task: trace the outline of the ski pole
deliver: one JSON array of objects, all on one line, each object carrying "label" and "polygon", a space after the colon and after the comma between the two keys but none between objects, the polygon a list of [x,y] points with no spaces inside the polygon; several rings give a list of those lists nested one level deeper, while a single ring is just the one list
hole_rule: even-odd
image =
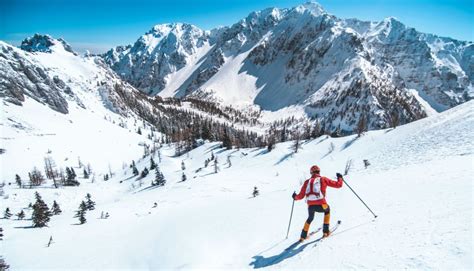
[{"label": "ski pole", "polygon": [[359,196],[351,187],[343,178],[343,181],[349,188],[358,198],[365,206],[374,216],[374,218],[377,218],[377,216],[368,206]]},{"label": "ski pole", "polygon": [[292,219],[293,210],[294,206],[295,200],[293,199],[291,211],[289,223],[287,233],[286,239],[288,239],[289,232]]}]

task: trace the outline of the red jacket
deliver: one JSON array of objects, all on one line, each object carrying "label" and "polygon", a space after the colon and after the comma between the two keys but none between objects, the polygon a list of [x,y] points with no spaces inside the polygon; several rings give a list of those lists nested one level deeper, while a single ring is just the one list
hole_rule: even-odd
[{"label": "red jacket", "polygon": [[327,204],[325,197],[326,193],[326,190],[327,186],[333,187],[334,188],[338,188],[342,187],[343,182],[343,178],[338,178],[337,182],[326,177],[322,177],[318,174],[314,174],[311,178],[305,181],[299,193],[295,198],[295,200],[300,200],[307,196],[306,193],[307,187],[311,180],[311,179],[320,177],[321,178],[320,183],[321,185],[320,190],[324,196],[322,199],[316,200],[308,200],[307,203],[309,205],[318,205]]}]

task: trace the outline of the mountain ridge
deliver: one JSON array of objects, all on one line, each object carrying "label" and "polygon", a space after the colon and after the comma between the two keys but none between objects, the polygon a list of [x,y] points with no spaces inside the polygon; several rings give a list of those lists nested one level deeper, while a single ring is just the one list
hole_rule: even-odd
[{"label": "mountain ridge", "polygon": [[[372,85],[372,89],[379,89],[378,94],[369,93],[376,105],[374,109],[384,111],[381,116],[359,108],[353,109],[356,115],[368,115],[370,129],[387,128],[390,115],[397,114],[403,123],[418,119],[433,111],[440,112],[470,99],[474,96],[472,81],[474,66],[474,47],[472,43],[421,33],[392,17],[376,22],[361,21],[356,19],[341,19],[328,13],[317,3],[307,3],[288,9],[269,8],[252,13],[233,25],[207,31],[200,31],[196,38],[209,45],[207,51],[198,51],[199,45],[183,53],[181,40],[175,40],[173,52],[160,50],[155,52],[167,56],[152,64],[149,71],[133,64],[134,52],[121,49],[121,58],[111,57],[120,49],[112,49],[103,56],[107,63],[127,81],[148,94],[169,97],[191,96],[236,106],[258,106],[264,110],[276,112],[289,106],[300,106],[308,118],[317,118],[332,130],[336,130],[343,126],[348,130],[353,129],[358,117],[347,117],[335,122],[336,115],[347,114],[342,109],[329,114],[329,119],[312,114],[314,105],[322,112],[331,111],[332,106],[320,106],[332,102],[322,95],[337,84],[340,97],[352,92],[365,92],[361,88],[349,90],[341,79],[354,83],[361,80],[368,86],[374,81],[386,81],[387,89],[383,89],[378,85]],[[404,101],[396,109],[383,106],[382,97],[390,96],[390,89],[396,89],[401,94],[394,98]],[[403,104],[411,104],[411,109],[403,113]],[[346,107],[351,107],[351,101],[345,100]],[[353,100],[359,98],[349,95]],[[363,77],[357,74],[362,71]]]}]

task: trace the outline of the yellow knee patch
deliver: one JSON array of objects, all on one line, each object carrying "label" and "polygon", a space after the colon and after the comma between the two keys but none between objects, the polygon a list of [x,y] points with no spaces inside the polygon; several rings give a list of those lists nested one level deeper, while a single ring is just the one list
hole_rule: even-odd
[{"label": "yellow knee patch", "polygon": [[[325,213],[324,218],[324,224],[329,224],[330,222],[330,213],[328,212],[329,213]],[[322,204],[322,207],[325,211],[329,209],[329,206],[326,204]]]},{"label": "yellow knee patch", "polygon": [[309,231],[310,224],[309,223],[305,223],[304,226],[303,230],[307,232]]},{"label": "yellow knee patch", "polygon": [[329,214],[325,214],[324,217],[324,224],[329,224],[330,222],[330,214],[328,213]]}]

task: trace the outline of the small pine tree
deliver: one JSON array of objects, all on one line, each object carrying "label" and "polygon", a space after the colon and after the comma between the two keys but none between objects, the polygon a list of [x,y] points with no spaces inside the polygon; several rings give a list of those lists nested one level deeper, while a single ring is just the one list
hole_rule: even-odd
[{"label": "small pine tree", "polygon": [[66,167],[66,181],[65,185],[68,186],[79,186],[80,184],[76,179],[77,176],[73,168]]},{"label": "small pine tree", "polygon": [[215,157],[212,151],[211,153],[211,158],[210,159],[211,161],[215,159]]},{"label": "small pine tree", "polygon": [[184,172],[182,174],[182,182],[186,181],[187,179],[187,178]]},{"label": "small pine tree", "polygon": [[150,170],[154,170],[156,168],[156,164],[152,156],[150,159]]},{"label": "small pine tree", "polygon": [[208,160],[210,159],[206,159],[204,165],[204,166],[206,169],[210,161]]},{"label": "small pine tree", "polygon": [[83,224],[87,222],[85,215],[86,215],[87,207],[86,203],[83,200],[80,205],[78,210],[76,211],[76,215],[74,217],[79,219],[80,224]]},{"label": "small pine tree", "polygon": [[42,227],[46,226],[48,222],[49,222],[52,215],[48,207],[44,201],[42,199],[38,192],[35,192],[36,201],[33,205],[33,213],[32,215],[33,227]]},{"label": "small pine tree", "polygon": [[18,219],[19,220],[23,220],[25,216],[25,214],[23,210],[22,210],[16,215]]},{"label": "small pine tree", "polygon": [[70,168],[72,176],[74,179],[77,177],[77,173],[76,175],[75,171],[73,167]]},{"label": "small pine tree", "polygon": [[370,166],[370,162],[366,159],[363,160],[363,161],[365,169],[367,169],[368,166]]},{"label": "small pine tree", "polygon": [[4,213],[4,217],[5,219],[9,219],[12,215],[9,208],[7,207]]},{"label": "small pine tree", "polygon": [[181,169],[184,171],[186,169],[184,161],[182,161],[181,165]]},{"label": "small pine tree", "polygon": [[17,184],[20,189],[22,186],[22,181],[19,175],[17,173],[15,176],[16,185]]},{"label": "small pine tree", "polygon": [[166,180],[164,176],[161,171],[160,172],[158,165],[155,170],[155,179],[152,185],[159,186],[164,186],[166,184]]},{"label": "small pine tree", "polygon": [[297,130],[294,134],[294,141],[292,147],[292,148],[295,154],[296,153],[297,153],[301,146],[301,136],[299,132]]},{"label": "small pine tree", "polygon": [[94,210],[95,208],[95,204],[96,204],[93,200],[92,202],[91,195],[88,193],[87,192],[86,199],[86,206],[87,210]]},{"label": "small pine tree", "polygon": [[134,161],[132,161],[132,171],[134,176],[137,176],[139,173],[138,169],[137,169]]},{"label": "small pine tree", "polygon": [[143,178],[147,176],[149,172],[146,166],[141,173],[141,178]]},{"label": "small pine tree", "polygon": [[[3,270],[8,270],[10,267],[5,261],[1,255],[0,257],[0,270],[5,271]],[[0,236],[0,240],[2,240],[2,239]],[[1,231],[1,227],[0,229]],[[0,235],[2,236],[4,235]]]},{"label": "small pine tree", "polygon": [[137,131],[138,134],[141,135],[142,135],[142,132],[140,126]]},{"label": "small pine tree", "polygon": [[61,210],[59,205],[54,199],[53,204],[51,210],[52,214],[54,215],[58,215],[62,213],[62,210]]},{"label": "small pine tree", "polygon": [[83,171],[83,177],[84,179],[88,179],[89,178],[89,174],[85,168]]}]

